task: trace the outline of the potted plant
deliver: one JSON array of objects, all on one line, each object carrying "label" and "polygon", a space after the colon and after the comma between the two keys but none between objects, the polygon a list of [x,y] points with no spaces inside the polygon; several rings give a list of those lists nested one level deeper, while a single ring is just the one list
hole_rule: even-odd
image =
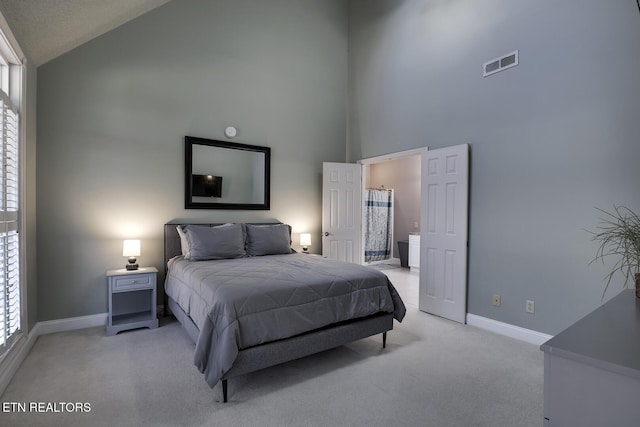
[{"label": "potted plant", "polygon": [[610,273],[605,276],[606,282],[602,297],[603,298],[615,274],[619,272],[625,277],[624,288],[633,278],[635,285],[635,291],[636,297],[640,298],[640,217],[626,206],[614,206],[614,211],[610,212],[597,208],[602,215],[595,232],[589,231],[592,235],[591,240],[599,243],[595,258],[590,262],[602,261],[604,264],[605,258],[614,258],[616,261]]}]

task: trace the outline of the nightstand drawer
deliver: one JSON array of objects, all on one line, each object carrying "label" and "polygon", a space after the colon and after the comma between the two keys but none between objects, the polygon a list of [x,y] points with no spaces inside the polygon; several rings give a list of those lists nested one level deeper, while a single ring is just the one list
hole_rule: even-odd
[{"label": "nightstand drawer", "polygon": [[128,290],[143,289],[147,289],[152,288],[154,284],[152,282],[150,274],[137,274],[133,275],[127,275],[116,277],[113,281],[113,292]]}]

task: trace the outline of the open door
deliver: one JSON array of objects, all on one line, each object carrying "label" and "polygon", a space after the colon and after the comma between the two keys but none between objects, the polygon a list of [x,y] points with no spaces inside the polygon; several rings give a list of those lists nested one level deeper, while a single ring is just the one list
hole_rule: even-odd
[{"label": "open door", "polygon": [[420,280],[419,309],[423,311],[462,323],[466,323],[467,267],[468,218],[468,188],[469,146],[466,144],[428,151],[422,157],[422,187],[421,191],[422,203],[421,215]]},{"label": "open door", "polygon": [[323,234],[322,251],[323,257],[354,263],[362,263],[361,235],[362,219],[362,164],[351,164],[324,162],[323,167],[323,199],[322,230]]}]

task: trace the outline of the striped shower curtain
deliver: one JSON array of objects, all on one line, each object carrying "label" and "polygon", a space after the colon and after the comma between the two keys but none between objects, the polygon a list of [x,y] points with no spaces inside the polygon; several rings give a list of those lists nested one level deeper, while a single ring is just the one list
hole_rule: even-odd
[{"label": "striped shower curtain", "polygon": [[391,258],[392,240],[393,208],[393,190],[365,189],[365,262],[384,260]]}]

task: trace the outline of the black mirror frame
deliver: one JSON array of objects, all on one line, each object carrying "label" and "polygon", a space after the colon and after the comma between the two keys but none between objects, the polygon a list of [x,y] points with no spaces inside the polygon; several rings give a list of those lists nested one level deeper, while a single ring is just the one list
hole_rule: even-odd
[{"label": "black mirror frame", "polygon": [[[247,210],[270,210],[270,155],[271,151],[270,147],[259,146],[215,140],[189,136],[185,136],[185,209],[224,209]],[[194,144],[262,153],[265,155],[264,198],[264,203],[223,203],[193,202],[191,192],[192,158],[193,151],[192,148]]]}]

